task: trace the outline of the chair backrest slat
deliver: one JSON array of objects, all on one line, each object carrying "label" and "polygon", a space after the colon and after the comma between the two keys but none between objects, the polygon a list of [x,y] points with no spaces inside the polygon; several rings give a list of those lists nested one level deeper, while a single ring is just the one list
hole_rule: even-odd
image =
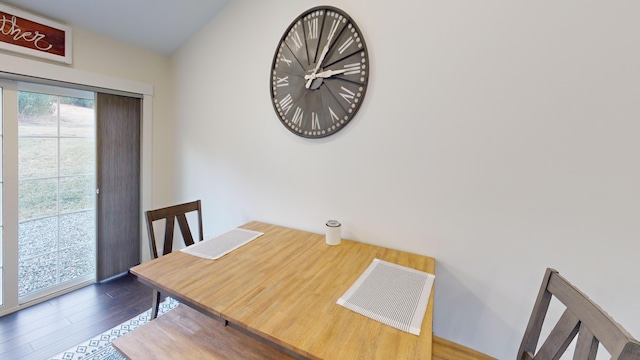
[{"label": "chair backrest slat", "polygon": [[175,223],[176,218],[184,241],[187,246],[194,244],[194,239],[187,220],[186,214],[192,212],[197,212],[198,232],[198,240],[203,241],[203,232],[201,208],[201,200],[190,202],[153,210],[146,211],[147,229],[149,235],[150,251],[153,258],[157,258],[158,256],[155,233],[153,223],[155,221],[165,219],[165,230],[163,247],[163,256],[173,251],[173,243]]},{"label": "chair backrest slat", "polygon": [[[559,359],[576,336],[578,336],[573,360],[594,360],[600,343],[609,352],[612,360],[640,360],[640,343],[635,339],[603,310],[578,289],[553,269],[547,269],[517,356],[517,360],[552,360]],[[536,350],[545,317],[552,297],[556,298],[566,306],[566,310],[537,352]]]},{"label": "chair backrest slat", "polygon": [[547,359],[559,359],[566,350],[575,336],[578,332],[580,321],[568,308],[564,312],[539,350],[536,355],[536,358]]},{"label": "chair backrest slat", "polygon": [[184,241],[187,246],[195,244],[194,243],[194,242],[185,214],[179,214],[177,217],[178,222]]},{"label": "chair backrest slat", "polygon": [[579,332],[578,338],[574,355],[573,359],[576,360],[586,359],[589,360],[594,360],[596,359],[599,342],[590,330],[585,326],[581,325]]},{"label": "chair backrest slat", "polygon": [[163,256],[171,252],[173,243],[174,234],[175,216],[167,216],[165,219],[165,230],[163,248]]},{"label": "chair backrest slat", "polygon": [[528,323],[518,355],[518,360],[524,360],[533,359],[533,358],[543,325],[544,319],[549,307],[552,296],[552,294],[546,290],[549,281],[551,269],[547,269],[542,283],[536,299],[529,323]]}]

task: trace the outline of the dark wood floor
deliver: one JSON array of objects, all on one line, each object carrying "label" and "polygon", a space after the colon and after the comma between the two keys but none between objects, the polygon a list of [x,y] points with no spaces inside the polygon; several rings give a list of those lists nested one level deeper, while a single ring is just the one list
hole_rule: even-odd
[{"label": "dark wood floor", "polygon": [[32,360],[47,359],[58,354],[135,316],[151,307],[152,292],[150,288],[140,283],[131,275],[126,275],[107,282],[91,285],[20,311],[0,317],[0,359],[27,359]]}]

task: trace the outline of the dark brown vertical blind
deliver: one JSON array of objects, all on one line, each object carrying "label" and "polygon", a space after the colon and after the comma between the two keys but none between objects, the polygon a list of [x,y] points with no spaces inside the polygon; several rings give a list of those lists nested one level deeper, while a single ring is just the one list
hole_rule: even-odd
[{"label": "dark brown vertical blind", "polygon": [[140,175],[141,99],[131,97],[98,93],[96,97],[97,131],[97,182],[98,186],[97,207],[97,280],[100,281],[125,272],[140,261]]}]

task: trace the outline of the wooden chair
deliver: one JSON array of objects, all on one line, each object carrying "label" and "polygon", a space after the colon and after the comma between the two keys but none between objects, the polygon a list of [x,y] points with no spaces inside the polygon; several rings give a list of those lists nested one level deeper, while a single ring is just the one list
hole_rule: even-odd
[{"label": "wooden chair", "polygon": [[[623,360],[640,359],[640,343],[636,340],[595,303],[553,269],[547,269],[517,356],[517,360],[536,360],[559,359],[578,334],[573,360],[594,360],[600,343],[609,352],[612,360]],[[553,296],[565,305],[566,309],[540,348],[536,351],[537,346],[544,320]]]},{"label": "wooden chair", "polygon": [[[165,229],[162,256],[171,253],[173,249],[175,220],[177,219],[178,223],[184,242],[186,246],[193,245],[194,241],[187,219],[186,214],[196,211],[198,222],[198,236],[199,242],[203,240],[202,214],[201,212],[201,200],[195,201],[153,210],[146,211],[147,228],[149,236],[150,252],[153,259],[158,258],[157,246],[153,223],[158,220],[165,220]],[[159,291],[154,289],[151,319],[156,319],[161,296]]]}]

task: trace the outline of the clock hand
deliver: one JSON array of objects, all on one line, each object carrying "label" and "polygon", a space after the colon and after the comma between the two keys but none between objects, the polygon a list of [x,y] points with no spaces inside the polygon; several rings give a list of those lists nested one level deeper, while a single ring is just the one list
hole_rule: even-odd
[{"label": "clock hand", "polygon": [[314,73],[315,73],[319,70],[320,66],[324,60],[324,59],[327,54],[329,49],[330,39],[329,39],[323,50],[317,63],[315,68]]},{"label": "clock hand", "polygon": [[307,83],[305,85],[306,89],[310,88],[311,85],[316,76],[316,73],[319,69],[322,62],[328,51],[329,46],[329,42],[327,42],[320,56],[319,60],[316,64],[316,66],[312,74],[310,75],[305,76],[305,79],[309,76]]},{"label": "clock hand", "polygon": [[348,71],[348,69],[342,69],[338,70],[327,70],[317,74],[316,75],[317,78],[326,78],[336,75],[344,73]]},{"label": "clock hand", "polygon": [[305,74],[305,79],[312,80],[316,78],[328,78],[334,75],[345,73],[349,69],[342,69],[338,70],[327,70],[316,74],[306,75]]},{"label": "clock hand", "polygon": [[309,89],[312,83],[315,78],[316,75],[314,74],[310,74],[312,75],[305,75],[305,79],[308,79],[307,83],[305,85],[306,88]]},{"label": "clock hand", "polygon": [[[310,77],[309,77],[307,82],[305,86],[307,89],[310,88],[311,84],[315,78],[316,74],[320,67],[324,59],[328,52],[332,37],[333,37],[333,32],[330,32],[328,40],[322,52],[314,70]],[[306,80],[307,76],[305,76]]]}]

